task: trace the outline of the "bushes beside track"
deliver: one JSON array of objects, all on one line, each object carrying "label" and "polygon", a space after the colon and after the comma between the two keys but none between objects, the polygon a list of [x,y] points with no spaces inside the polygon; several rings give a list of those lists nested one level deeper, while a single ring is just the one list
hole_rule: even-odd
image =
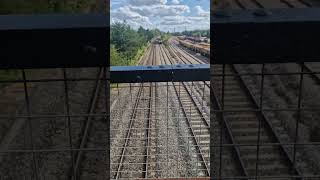
[{"label": "bushes beside track", "polygon": [[168,45],[168,41],[171,37],[171,34],[165,33],[167,34],[163,34],[161,37],[161,39],[164,45],[167,46]]},{"label": "bushes beside track", "polygon": [[158,34],[159,34],[159,30],[151,30],[145,29],[141,27],[137,30],[135,30],[128,25],[129,24],[123,23],[118,22],[111,25],[110,32],[110,39],[111,47],[110,45],[111,64],[112,66],[133,65],[137,64],[137,63],[144,53],[149,44],[149,41]]}]

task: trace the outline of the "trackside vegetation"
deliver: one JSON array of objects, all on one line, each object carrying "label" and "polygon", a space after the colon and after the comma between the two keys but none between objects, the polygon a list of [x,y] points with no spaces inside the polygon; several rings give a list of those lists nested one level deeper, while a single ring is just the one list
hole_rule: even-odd
[{"label": "trackside vegetation", "polygon": [[173,35],[178,36],[184,35],[187,36],[198,36],[210,38],[210,30],[195,30],[191,31],[186,31],[173,33]]},{"label": "trackside vegetation", "polygon": [[171,34],[169,33],[165,33],[161,35],[161,39],[164,45],[167,46],[168,45],[168,41],[171,37]]},{"label": "trackside vegetation", "polygon": [[129,25],[125,22],[118,22],[111,24],[110,33],[110,58],[111,62],[110,62],[112,66],[135,65],[143,55],[152,38],[160,34],[160,31],[156,29],[154,30],[145,29],[141,27],[138,28],[138,30],[135,30]]}]

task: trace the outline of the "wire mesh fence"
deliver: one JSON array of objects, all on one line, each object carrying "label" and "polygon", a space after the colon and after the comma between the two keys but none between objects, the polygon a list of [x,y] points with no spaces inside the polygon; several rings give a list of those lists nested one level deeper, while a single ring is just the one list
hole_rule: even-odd
[{"label": "wire mesh fence", "polygon": [[15,70],[16,77],[10,79],[10,83],[2,83],[1,114],[1,165],[1,177],[4,179],[49,179],[53,178],[62,179],[95,179],[103,177],[108,177],[107,173],[108,143],[108,114],[108,81],[102,76],[106,74],[105,68],[82,68],[78,69],[53,69]]},{"label": "wire mesh fence", "polygon": [[214,178],[222,179],[319,179],[319,154],[318,150],[319,140],[316,132],[318,132],[318,118],[316,114],[319,110],[317,103],[318,73],[316,67],[318,63],[282,63],[278,64],[237,64],[211,65],[211,137],[211,154],[212,174]]},{"label": "wire mesh fence", "polygon": [[142,178],[151,179],[193,177],[208,177],[210,168],[209,133],[210,126],[209,119],[209,84],[206,82],[151,82],[152,83],[132,84],[119,84],[115,85],[111,92],[111,125],[111,177],[115,179],[136,179]]}]

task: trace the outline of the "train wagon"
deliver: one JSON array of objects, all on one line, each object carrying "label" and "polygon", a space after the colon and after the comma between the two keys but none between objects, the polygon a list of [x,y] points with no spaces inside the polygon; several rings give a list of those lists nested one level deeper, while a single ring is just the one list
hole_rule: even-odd
[{"label": "train wagon", "polygon": [[202,55],[208,57],[210,56],[210,44],[203,43],[197,44],[192,43],[188,41],[179,40],[179,44],[191,50],[201,54]]}]

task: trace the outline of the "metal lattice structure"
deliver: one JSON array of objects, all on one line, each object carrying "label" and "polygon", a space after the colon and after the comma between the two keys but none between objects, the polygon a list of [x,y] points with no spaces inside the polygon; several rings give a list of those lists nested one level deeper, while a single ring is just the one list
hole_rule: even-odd
[{"label": "metal lattice structure", "polygon": [[[1,69],[12,69],[16,76],[12,79],[0,80],[5,87],[2,91],[1,128],[0,161],[7,166],[1,166],[1,178],[6,179],[140,179],[173,178],[232,179],[320,179],[319,153],[320,131],[318,101],[319,79],[317,42],[320,38],[318,34],[320,20],[317,9],[262,10],[261,3],[257,3],[261,10],[246,10],[215,12],[211,22],[214,34],[213,56],[209,70],[208,59],[202,59],[196,54],[180,46],[173,39],[168,46],[151,44],[139,67],[109,67],[107,46],[108,34],[108,18],[104,16],[47,16],[33,17],[5,16],[0,17],[0,35],[9,45],[2,44]],[[262,36],[263,43],[256,40]],[[11,24],[13,18],[17,24]]]},{"label": "metal lattice structure", "polygon": [[104,15],[89,15],[62,15],[20,16],[10,15],[0,16],[0,37],[5,42],[1,46],[1,61],[0,65],[1,71],[1,142],[0,146],[1,158],[1,165],[0,179],[96,179],[109,177],[108,165],[109,157],[108,149],[109,113],[109,65],[107,59],[109,50],[107,45],[109,28],[108,17]]},{"label": "metal lattice structure", "polygon": [[159,44],[152,44],[140,62],[143,66],[121,67],[111,67],[111,82],[117,83],[112,91],[111,110],[111,179],[152,179],[205,177],[209,177],[210,169],[209,131],[210,127],[209,102],[210,91],[209,76],[209,65],[195,59],[191,59],[195,56],[174,45],[166,46]]},{"label": "metal lattice structure", "polygon": [[211,170],[212,178],[223,179],[320,179],[318,158],[320,154],[318,148],[320,139],[316,135],[318,131],[317,125],[319,117],[315,115],[320,111],[316,102],[319,74],[318,64],[319,56],[317,44],[319,37],[318,33],[314,31],[319,28],[319,10],[311,8],[293,9],[286,8],[278,9],[267,9],[271,6],[276,7],[290,6],[297,7],[301,6],[308,7],[305,1],[255,1],[251,2],[245,1],[229,1],[229,7],[215,11],[211,20],[214,44],[212,51],[215,57],[211,61],[211,127],[215,127],[211,131],[211,164],[215,164]]}]

